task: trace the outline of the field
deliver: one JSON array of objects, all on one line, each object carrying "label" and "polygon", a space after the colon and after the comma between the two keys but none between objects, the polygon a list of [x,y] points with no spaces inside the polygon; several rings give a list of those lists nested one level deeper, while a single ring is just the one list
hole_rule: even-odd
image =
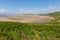
[{"label": "field", "polygon": [[[0,40],[60,40],[60,16],[56,14],[57,15],[53,14],[48,15],[51,16],[55,18],[57,20],[54,21],[42,23],[27,23],[13,22],[0,22]],[[60,13],[59,12],[59,14],[60,14]]]}]

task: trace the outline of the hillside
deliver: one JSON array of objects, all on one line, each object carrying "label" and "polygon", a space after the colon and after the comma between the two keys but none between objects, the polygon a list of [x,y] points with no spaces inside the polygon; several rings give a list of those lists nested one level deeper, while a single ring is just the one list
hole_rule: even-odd
[{"label": "hillside", "polygon": [[48,15],[55,17],[57,19],[55,20],[60,20],[60,12],[55,12]]},{"label": "hillside", "polygon": [[[59,18],[56,21],[52,21],[52,22],[45,22],[45,23],[20,23],[20,22],[12,22],[12,21],[7,22],[7,20],[5,22],[2,21],[2,22],[0,21],[0,40],[60,40],[60,22],[58,20],[59,20]],[[54,16],[54,13],[49,14],[49,16],[56,17],[58,16],[57,13],[55,13],[56,15]],[[2,18],[4,21],[6,18]],[[48,15],[44,15],[44,17]],[[36,17],[35,15],[34,17]],[[23,16],[26,17],[26,16]],[[13,18],[14,18],[15,16]],[[45,19],[47,19],[45,18]],[[42,16],[42,15],[41,15]],[[12,16],[11,16],[12,17]],[[19,17],[19,16],[18,16]],[[28,16],[29,17],[29,16]],[[32,16],[31,16],[32,17]],[[18,18],[19,19],[19,18]]]},{"label": "hillside", "polygon": [[41,15],[44,16],[49,16],[53,17],[57,20],[60,20],[60,11],[56,12],[55,12],[43,14],[37,14],[41,16]]},{"label": "hillside", "polygon": [[49,14],[50,15],[55,15],[56,16],[60,15],[60,12],[54,12]]},{"label": "hillside", "polygon": [[53,12],[53,13],[41,14],[27,14],[15,15],[4,15],[2,16],[1,14],[0,21],[7,21],[16,22],[29,23],[34,23],[45,22],[49,22],[53,20],[60,20],[60,12]]}]

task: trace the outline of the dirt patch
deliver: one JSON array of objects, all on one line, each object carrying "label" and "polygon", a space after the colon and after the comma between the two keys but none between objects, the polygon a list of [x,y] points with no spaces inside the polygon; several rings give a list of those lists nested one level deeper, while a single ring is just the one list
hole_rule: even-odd
[{"label": "dirt patch", "polygon": [[33,15],[21,15],[19,16],[14,16],[4,17],[0,17],[0,21],[7,21],[16,22],[29,23],[33,23],[31,22],[35,23],[44,22],[49,22],[56,19],[54,19],[54,18],[49,16],[45,16]]}]

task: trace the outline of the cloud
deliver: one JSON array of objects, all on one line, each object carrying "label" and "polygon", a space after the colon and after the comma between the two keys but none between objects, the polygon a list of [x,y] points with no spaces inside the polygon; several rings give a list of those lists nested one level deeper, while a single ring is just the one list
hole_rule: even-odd
[{"label": "cloud", "polygon": [[21,7],[20,11],[24,11],[23,7],[22,9]]},{"label": "cloud", "polygon": [[28,12],[24,9],[22,8],[18,11],[21,13],[25,13]]},{"label": "cloud", "polygon": [[42,14],[43,13],[47,13],[52,12],[60,11],[60,6],[51,6],[50,4],[47,8],[41,9]]},{"label": "cloud", "polygon": [[20,13],[32,13],[34,14],[37,13],[35,14],[40,13],[38,14],[43,13],[47,13],[51,12],[60,11],[60,6],[52,6],[50,5],[46,8],[41,8],[29,9],[25,10],[27,9],[20,9]]},{"label": "cloud", "polygon": [[49,10],[53,9],[53,6],[48,6],[48,8]]},{"label": "cloud", "polygon": [[28,13],[35,13],[37,11],[35,10],[27,10]]},{"label": "cloud", "polygon": [[8,11],[4,9],[0,9],[0,13],[4,13]]},{"label": "cloud", "polygon": [[39,10],[37,9],[27,9],[27,10],[22,8],[18,11],[21,13],[35,13]]},{"label": "cloud", "polygon": [[60,11],[60,6],[57,6],[56,11]]},{"label": "cloud", "polygon": [[50,10],[54,12],[56,11],[60,11],[60,7],[59,9],[60,6],[52,6],[52,8]]}]

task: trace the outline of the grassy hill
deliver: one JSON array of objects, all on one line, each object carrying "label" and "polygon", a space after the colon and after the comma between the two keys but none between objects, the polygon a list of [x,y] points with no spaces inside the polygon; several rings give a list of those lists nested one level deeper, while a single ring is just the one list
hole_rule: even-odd
[{"label": "grassy hill", "polygon": [[55,15],[56,16],[60,15],[60,12],[54,12],[49,14],[50,15]]},{"label": "grassy hill", "polygon": [[60,14],[60,12],[56,12],[54,13],[49,14],[47,15],[52,16],[56,18],[57,18],[56,21],[54,21],[46,23],[26,23],[12,22],[0,22],[0,40],[60,40],[60,22],[57,21],[58,19],[59,21],[60,17],[58,17],[58,14]]},{"label": "grassy hill", "polygon": [[57,19],[55,20],[60,20],[60,12],[53,12],[55,13],[51,13],[48,15],[55,17]]},{"label": "grassy hill", "polygon": [[50,16],[54,17],[56,20],[60,20],[60,11],[56,12],[55,12],[43,14],[37,14],[39,15]]}]

